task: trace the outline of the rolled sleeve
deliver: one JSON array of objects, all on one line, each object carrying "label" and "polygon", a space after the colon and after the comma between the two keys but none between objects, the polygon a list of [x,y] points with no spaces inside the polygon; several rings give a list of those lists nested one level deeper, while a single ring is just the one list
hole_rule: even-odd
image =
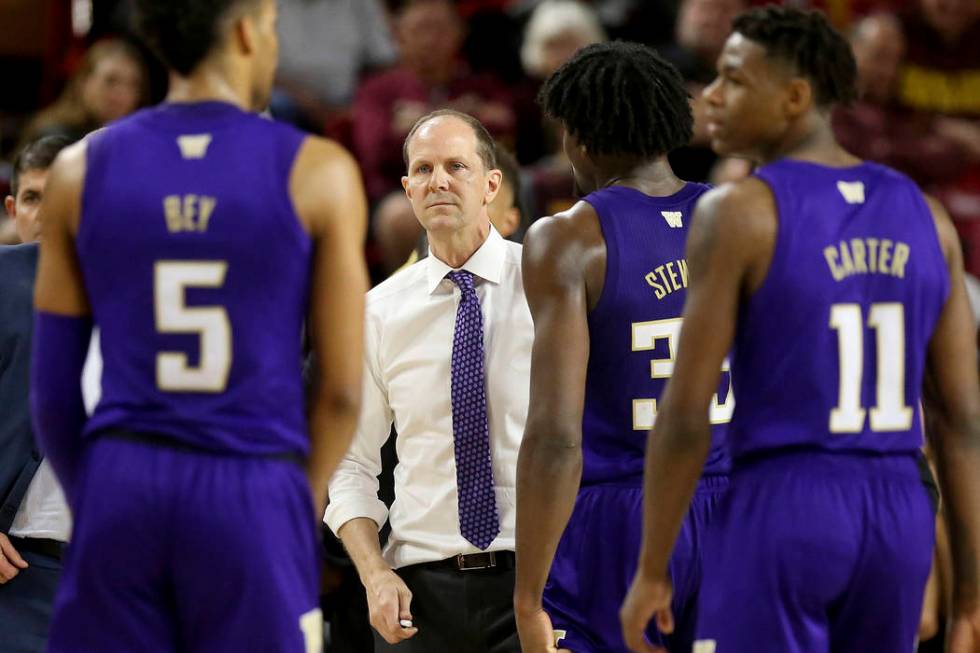
[{"label": "rolled sleeve", "polygon": [[323,520],[335,535],[346,522],[358,518],[368,518],[373,520],[379,529],[387,521],[388,509],[378,497],[379,482],[378,477],[382,470],[381,449],[389,435],[392,423],[392,414],[380,370],[381,366],[378,356],[378,331],[372,328],[369,318],[365,336],[365,344],[362,407],[356,432],[350,449],[336,470],[329,484],[329,501]]}]

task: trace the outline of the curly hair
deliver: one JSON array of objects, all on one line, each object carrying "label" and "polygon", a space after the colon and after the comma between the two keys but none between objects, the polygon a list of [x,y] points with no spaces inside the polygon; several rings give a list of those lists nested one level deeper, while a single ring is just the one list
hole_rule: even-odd
[{"label": "curly hair", "polygon": [[538,101],[546,113],[560,122],[592,154],[624,154],[647,158],[660,156],[689,143],[693,132],[693,117],[684,81],[676,68],[651,49],[640,44],[617,41],[590,45],[584,48],[561,67],[545,82],[538,96]]},{"label": "curly hair", "polygon": [[846,39],[832,27],[824,15],[817,11],[771,5],[743,12],[733,21],[733,31],[764,47],[769,57],[785,61],[793,66],[799,74],[809,79],[813,86],[817,105],[824,107],[852,102],[857,96],[857,68],[851,48]]},{"label": "curly hair", "polygon": [[189,75],[210,53],[220,39],[222,23],[233,8],[246,7],[257,4],[258,0],[135,0],[137,30],[150,48],[167,66],[183,76]]}]

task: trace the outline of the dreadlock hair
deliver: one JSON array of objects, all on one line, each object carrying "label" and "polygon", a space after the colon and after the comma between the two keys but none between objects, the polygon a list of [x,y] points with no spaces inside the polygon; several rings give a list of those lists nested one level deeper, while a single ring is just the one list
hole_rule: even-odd
[{"label": "dreadlock hair", "polygon": [[848,104],[856,98],[857,67],[850,45],[843,36],[832,27],[822,13],[781,6],[769,5],[742,13],[733,21],[733,31],[764,47],[768,57],[782,60],[790,64],[813,85],[816,104],[821,107],[828,107],[835,104]]},{"label": "dreadlock hair", "polygon": [[33,170],[39,170],[44,171],[49,169],[60,151],[72,142],[69,139],[61,136],[45,136],[30,142],[20,150],[14,161],[10,182],[10,194],[16,198],[19,188],[20,176],[26,172]]},{"label": "dreadlock hair", "polygon": [[676,68],[648,47],[634,43],[618,41],[590,45],[581,50],[546,80],[538,96],[538,101],[546,114],[558,120],[592,155],[605,154],[614,155],[623,154],[646,158],[655,158],[687,144],[693,134],[693,117],[684,81]]},{"label": "dreadlock hair", "polygon": [[223,24],[233,8],[256,5],[259,0],[135,0],[136,14],[136,29],[149,47],[167,66],[183,76],[189,75],[211,52],[220,41]]}]

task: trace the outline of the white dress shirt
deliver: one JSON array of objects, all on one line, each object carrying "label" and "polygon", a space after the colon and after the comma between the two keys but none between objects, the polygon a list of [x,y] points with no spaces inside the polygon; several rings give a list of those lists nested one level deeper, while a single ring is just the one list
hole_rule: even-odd
[{"label": "white dress shirt", "polygon": [[[10,527],[10,536],[53,539],[62,542],[69,541],[72,524],[71,516],[61,488],[48,461],[44,458],[32,479]],[[101,396],[101,384],[102,362],[98,329],[94,329],[81,379],[83,399],[87,414],[91,415]]]},{"label": "white dress shirt", "polygon": [[[329,484],[330,500],[324,519],[335,534],[349,520],[361,517],[373,519],[379,528],[390,518],[392,532],[384,552],[385,560],[394,568],[480,551],[460,535],[454,441],[450,395],[453,336],[460,290],[444,276],[453,269],[431,255],[394,275],[367,294],[363,405],[353,444]],[[516,479],[517,457],[527,414],[533,326],[521,279],[521,245],[504,240],[492,227],[487,240],[460,269],[472,272],[483,315],[486,388],[491,457],[501,531],[487,551],[514,550]],[[388,436],[393,422],[397,433],[396,449],[399,461],[394,471],[395,499],[389,513],[377,495],[381,463],[380,450]]]}]

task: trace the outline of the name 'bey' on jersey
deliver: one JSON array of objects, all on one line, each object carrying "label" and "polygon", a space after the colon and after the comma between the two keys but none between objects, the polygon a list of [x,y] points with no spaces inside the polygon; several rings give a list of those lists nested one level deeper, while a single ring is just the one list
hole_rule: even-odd
[{"label": "name 'bey' on jersey", "polygon": [[82,213],[76,245],[95,321],[100,330],[104,365],[102,398],[86,428],[86,436],[109,427],[160,434],[189,445],[221,452],[252,454],[306,453],[309,447],[304,411],[301,372],[301,330],[307,307],[312,246],[295,213],[288,192],[290,171],[304,136],[299,132],[220,102],[187,105],[169,104],[139,112],[89,137]]}]

